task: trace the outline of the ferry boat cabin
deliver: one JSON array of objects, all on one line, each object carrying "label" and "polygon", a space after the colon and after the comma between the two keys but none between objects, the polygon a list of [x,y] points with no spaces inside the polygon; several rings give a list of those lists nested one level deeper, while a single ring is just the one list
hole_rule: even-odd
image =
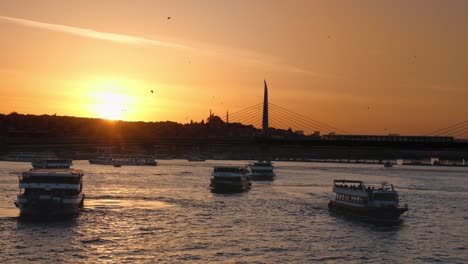
[{"label": "ferry boat cabin", "polygon": [[273,170],[274,170],[273,164],[269,161],[260,161],[249,164],[250,171],[251,171],[250,175],[253,181],[254,180],[273,180],[277,176],[276,175]]},{"label": "ferry boat cabin", "polygon": [[212,191],[217,192],[241,192],[249,189],[251,185],[250,177],[246,175],[248,171],[245,167],[233,166],[216,166],[213,171],[210,186]]}]

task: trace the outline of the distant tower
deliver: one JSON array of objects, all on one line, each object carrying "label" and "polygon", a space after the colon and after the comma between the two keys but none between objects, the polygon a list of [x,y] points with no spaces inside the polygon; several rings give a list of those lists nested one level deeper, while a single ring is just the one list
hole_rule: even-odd
[{"label": "distant tower", "polygon": [[266,80],[264,80],[264,92],[263,111],[263,115],[262,130],[263,136],[268,136],[268,129],[269,125],[268,121],[268,92]]}]

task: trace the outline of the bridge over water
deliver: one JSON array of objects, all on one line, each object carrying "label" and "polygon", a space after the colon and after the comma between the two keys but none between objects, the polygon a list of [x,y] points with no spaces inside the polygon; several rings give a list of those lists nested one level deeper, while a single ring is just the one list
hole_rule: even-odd
[{"label": "bridge over water", "polygon": [[279,129],[297,131],[303,132],[307,134],[316,136],[323,135],[328,139],[334,138],[343,140],[350,139],[358,140],[365,136],[369,137],[368,141],[379,141],[394,140],[390,137],[399,137],[400,141],[411,141],[415,140],[422,141],[448,141],[460,138],[468,138],[468,121],[464,121],[450,126],[425,133],[419,136],[380,135],[353,135],[344,129],[340,128],[293,111],[274,103],[270,102],[268,96],[268,89],[266,81],[264,81],[264,101],[231,114],[226,117],[226,122],[237,122],[246,125],[251,125],[260,129],[261,128],[264,137],[272,137],[274,129]]}]

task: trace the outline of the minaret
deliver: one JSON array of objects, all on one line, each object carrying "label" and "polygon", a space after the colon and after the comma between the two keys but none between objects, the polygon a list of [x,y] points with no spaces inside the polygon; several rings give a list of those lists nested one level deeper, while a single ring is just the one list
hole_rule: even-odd
[{"label": "minaret", "polygon": [[268,92],[266,80],[264,80],[264,95],[263,108],[263,112],[262,131],[264,137],[268,136],[268,129],[269,125],[268,120]]}]

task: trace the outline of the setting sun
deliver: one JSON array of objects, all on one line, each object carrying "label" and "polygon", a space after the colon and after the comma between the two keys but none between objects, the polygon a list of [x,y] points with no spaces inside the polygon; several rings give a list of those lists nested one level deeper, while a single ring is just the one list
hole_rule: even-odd
[{"label": "setting sun", "polygon": [[130,100],[126,96],[119,94],[111,92],[98,92],[96,96],[97,101],[93,108],[94,111],[98,117],[106,119],[115,120],[121,120],[125,117],[125,113],[127,110],[127,106]]},{"label": "setting sun", "polygon": [[91,76],[78,80],[74,81],[74,89],[81,91],[80,99],[85,102],[81,111],[87,116],[115,120],[131,121],[154,118],[161,111],[163,106],[167,107],[167,101],[161,96],[162,92],[157,94],[156,85],[151,86],[141,80],[126,77],[109,75],[103,75],[99,77]]}]

